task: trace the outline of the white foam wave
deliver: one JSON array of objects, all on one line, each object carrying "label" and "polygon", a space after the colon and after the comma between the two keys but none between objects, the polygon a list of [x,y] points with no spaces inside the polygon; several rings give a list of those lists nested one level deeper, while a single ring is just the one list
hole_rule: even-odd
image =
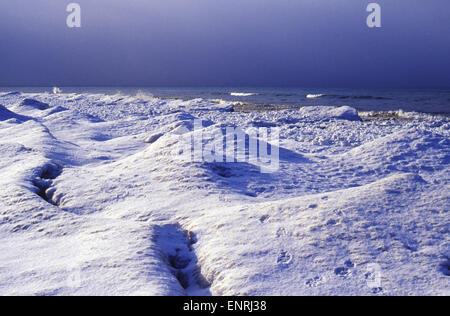
[{"label": "white foam wave", "polygon": [[150,93],[143,91],[139,90],[136,94],[135,97],[142,100],[146,101],[150,101],[156,98],[155,97],[152,93]]},{"label": "white foam wave", "polygon": [[61,89],[57,87],[53,87],[52,92],[53,90],[53,94],[61,94],[62,93],[62,89]]},{"label": "white foam wave", "polygon": [[305,98],[312,99],[319,98],[325,96],[325,94],[309,94],[305,96],[307,97]]},{"label": "white foam wave", "polygon": [[231,92],[230,95],[233,96],[244,97],[258,95],[257,93],[245,93],[235,92]]}]

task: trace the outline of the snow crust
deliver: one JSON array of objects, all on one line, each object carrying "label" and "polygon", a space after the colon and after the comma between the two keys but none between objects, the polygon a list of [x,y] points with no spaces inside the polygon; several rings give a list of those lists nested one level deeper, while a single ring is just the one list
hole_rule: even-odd
[{"label": "snow crust", "polygon": [[[60,91],[56,94],[5,93],[0,98],[0,294],[27,295],[396,295],[448,295],[450,256],[449,230],[450,190],[450,123],[447,117],[410,113],[391,115],[359,114],[351,107],[313,107],[265,112],[233,112],[231,103],[202,100],[162,100],[149,95],[66,94]],[[173,155],[182,145],[180,135],[194,133],[194,119],[202,119],[204,131],[232,126],[248,132],[260,127],[280,128],[280,169],[264,175],[252,162],[228,163],[209,163],[177,160]],[[205,137],[205,144],[214,141]]]}]

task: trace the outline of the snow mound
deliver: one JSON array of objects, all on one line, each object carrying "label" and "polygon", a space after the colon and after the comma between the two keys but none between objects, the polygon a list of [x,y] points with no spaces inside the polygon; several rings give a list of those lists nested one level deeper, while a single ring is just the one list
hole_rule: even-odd
[{"label": "snow mound", "polygon": [[26,98],[20,103],[15,107],[19,108],[24,107],[31,108],[39,110],[45,110],[49,108],[49,105],[47,104],[34,99],[28,98]]},{"label": "snow mound", "polygon": [[[296,110],[290,110],[278,111],[269,117],[272,117],[272,121],[277,121],[284,124],[293,124],[301,122],[308,122],[313,123],[328,122],[334,120],[341,120],[357,122],[361,121],[361,120],[356,109],[348,106],[337,107],[327,106],[306,106]],[[268,115],[263,113],[261,116],[266,116]]]},{"label": "snow mound", "polygon": [[18,92],[9,92],[7,93],[6,93],[2,95],[1,96],[1,97],[14,96],[18,96],[22,93]]},{"label": "snow mound", "polygon": [[[438,257],[434,266],[429,261],[430,254],[419,252],[429,247],[436,253],[437,247],[445,240],[444,236],[438,237],[429,232],[423,232],[419,229],[427,220],[422,214],[398,208],[402,203],[402,194],[411,194],[425,185],[417,175],[407,174],[398,174],[364,186],[318,195],[308,196],[281,201],[216,209],[195,220],[194,228],[197,232],[201,244],[198,254],[204,275],[213,285],[210,291],[219,295],[309,295],[341,293],[347,295],[362,295],[408,293],[416,288],[420,281],[423,293],[432,293],[433,289],[427,288],[427,280],[420,278],[427,274],[443,283],[445,276],[440,270]],[[383,280],[378,283],[368,281],[367,275],[375,265],[383,275]],[[384,210],[386,198],[390,201],[393,211]],[[421,199],[411,199],[412,205],[420,205]],[[402,282],[402,289],[395,287],[397,282]],[[437,227],[444,228],[445,224],[437,222]],[[241,223],[235,226],[228,226],[230,222]],[[203,237],[207,235],[209,239],[203,243]],[[220,217],[213,215],[219,213]]]},{"label": "snow mound", "polygon": [[347,106],[343,106],[335,109],[329,112],[332,118],[341,119],[352,121],[361,121],[361,119],[358,114],[357,110],[351,107]]},{"label": "snow mound", "polygon": [[0,121],[6,121],[12,119],[14,119],[20,121],[24,121],[28,119],[27,117],[20,115],[17,114],[11,111],[4,107],[5,106],[0,105]]},{"label": "snow mound", "polygon": [[148,137],[143,141],[146,143],[147,143],[151,144],[155,142],[164,135],[161,133],[156,133],[158,134],[154,134]]}]

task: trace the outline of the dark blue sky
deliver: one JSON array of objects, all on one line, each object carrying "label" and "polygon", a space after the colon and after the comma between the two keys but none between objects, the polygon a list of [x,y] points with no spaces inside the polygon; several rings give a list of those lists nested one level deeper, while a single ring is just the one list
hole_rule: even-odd
[{"label": "dark blue sky", "polygon": [[[99,0],[5,0],[0,2],[0,85],[81,86],[155,86],[288,86],[311,87],[450,87],[450,0],[326,0]],[[82,8],[82,29],[69,29],[66,25],[66,6],[71,2],[78,2]],[[382,7],[382,29],[369,29],[366,25],[366,7],[371,2],[378,2]]]}]

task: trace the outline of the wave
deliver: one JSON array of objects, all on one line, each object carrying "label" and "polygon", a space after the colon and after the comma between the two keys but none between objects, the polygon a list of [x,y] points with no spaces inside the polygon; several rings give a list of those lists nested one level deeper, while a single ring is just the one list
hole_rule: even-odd
[{"label": "wave", "polygon": [[309,99],[313,99],[320,98],[326,95],[324,94],[309,94],[305,96],[307,97],[305,98]]},{"label": "wave", "polygon": [[137,98],[144,101],[150,101],[156,98],[155,97],[152,93],[150,93],[145,91],[139,90],[138,90],[135,96]]},{"label": "wave", "polygon": [[237,104],[242,102],[231,101],[223,99],[217,98],[219,99],[211,99],[212,102],[220,104]]},{"label": "wave", "polygon": [[324,97],[342,99],[348,99],[367,100],[391,100],[391,98],[375,96],[367,95],[343,95],[333,94],[329,95],[323,94],[309,94],[305,97],[308,99],[314,99]]},{"label": "wave", "polygon": [[62,89],[61,89],[57,87],[53,87],[52,91],[54,95],[55,94],[61,94],[62,93]]},{"label": "wave", "polygon": [[254,96],[259,94],[257,93],[245,93],[235,92],[231,92],[230,95],[233,96],[241,97]]}]

